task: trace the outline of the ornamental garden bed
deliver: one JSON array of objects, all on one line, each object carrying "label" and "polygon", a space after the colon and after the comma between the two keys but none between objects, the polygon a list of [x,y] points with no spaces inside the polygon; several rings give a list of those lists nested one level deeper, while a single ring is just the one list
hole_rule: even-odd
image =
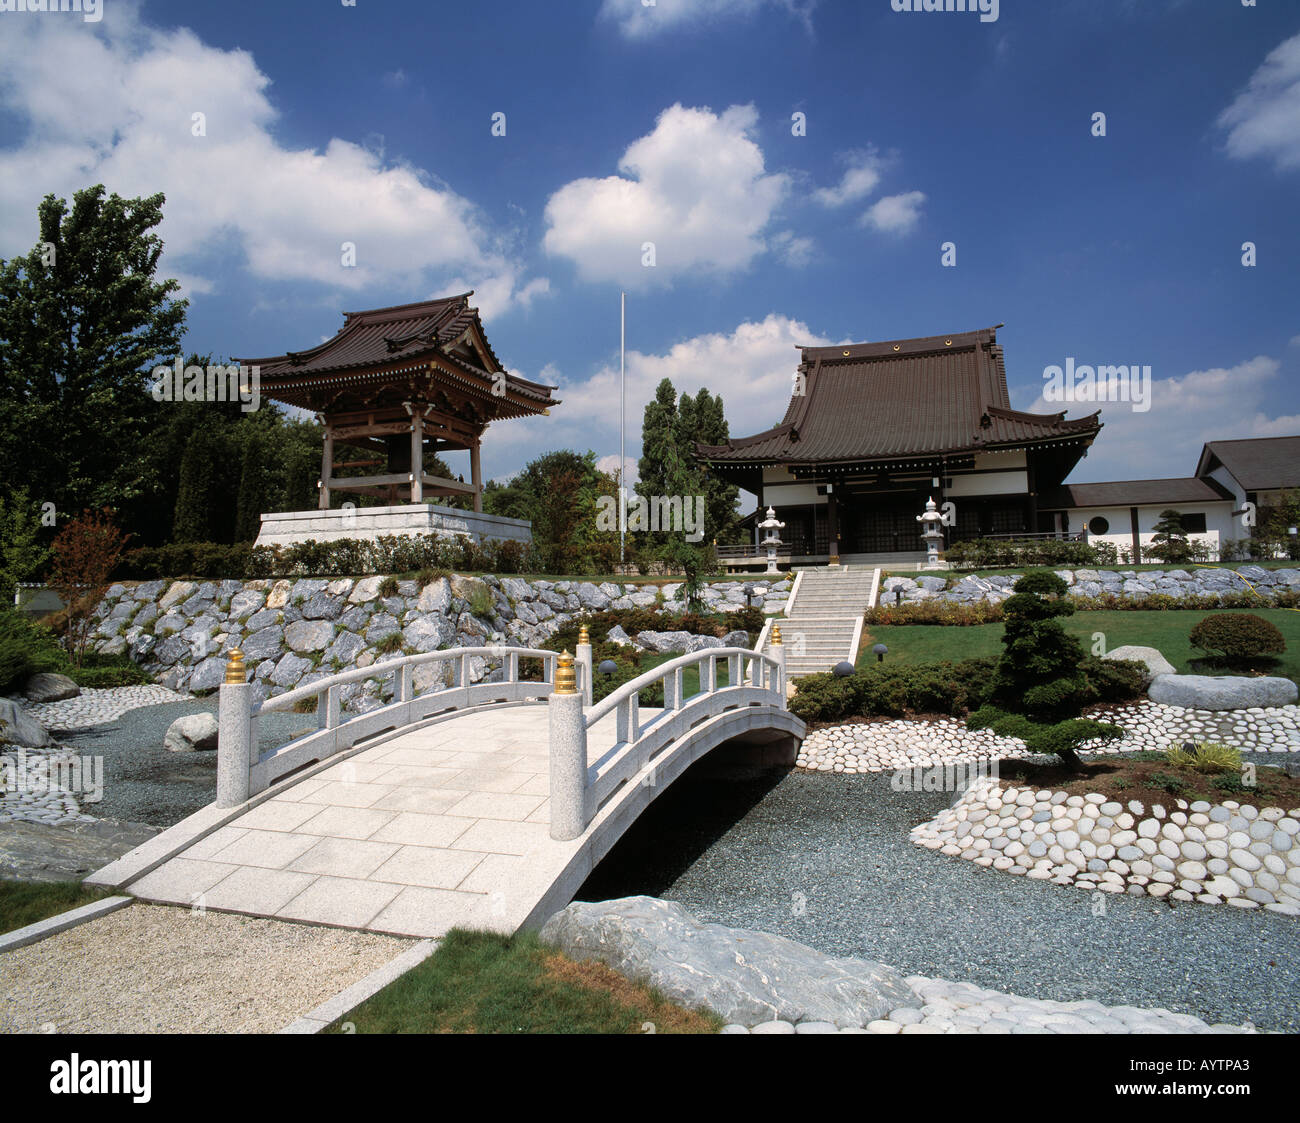
[{"label": "ornamental garden bed", "polygon": [[1203,773],[1168,763],[1165,753],[1139,752],[1087,763],[1084,774],[1069,772],[1060,766],[1027,759],[1002,760],[998,769],[1001,786],[1029,786],[1083,796],[1093,792],[1123,804],[1136,799],[1147,807],[1171,803],[1176,797],[1190,802],[1202,800],[1214,803],[1229,798],[1245,806],[1300,808],[1300,777],[1290,777],[1282,769],[1263,765],[1255,769],[1255,786],[1246,787],[1239,772]]}]

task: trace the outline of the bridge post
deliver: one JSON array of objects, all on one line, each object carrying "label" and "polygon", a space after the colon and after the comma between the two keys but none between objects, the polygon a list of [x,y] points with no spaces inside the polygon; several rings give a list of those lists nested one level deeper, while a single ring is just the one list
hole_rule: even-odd
[{"label": "bridge post", "polygon": [[223,808],[239,806],[250,796],[250,770],[255,750],[253,742],[251,716],[253,686],[248,683],[242,652],[236,647],[230,651],[224,681],[219,691],[217,782],[216,806]]},{"label": "bridge post", "polygon": [[774,687],[778,692],[782,708],[786,708],[786,654],[778,624],[773,629],[769,652],[777,664]]},{"label": "bridge post", "polygon": [[581,667],[581,693],[584,699],[584,704],[589,707],[593,704],[593,652],[587,627],[581,626],[578,642],[575,648],[575,664]]},{"label": "bridge post", "polygon": [[572,658],[566,650],[557,660],[554,690],[548,701],[550,787],[550,835],[554,840],[567,841],[579,837],[586,828],[587,733],[582,694],[578,692]]}]

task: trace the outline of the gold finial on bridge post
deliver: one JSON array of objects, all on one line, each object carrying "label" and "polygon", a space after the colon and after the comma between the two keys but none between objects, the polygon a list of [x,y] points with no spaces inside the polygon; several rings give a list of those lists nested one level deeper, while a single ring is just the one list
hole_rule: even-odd
[{"label": "gold finial on bridge post", "polygon": [[554,693],[564,695],[576,694],[576,674],[572,655],[566,649],[557,658],[557,664],[555,674]]},{"label": "gold finial on bridge post", "polygon": [[242,651],[237,647],[230,650],[224,678],[224,683],[242,685],[247,683],[247,672]]},{"label": "gold finial on bridge post", "polygon": [[779,625],[774,624],[772,633],[771,642],[771,646],[780,646],[783,644],[781,631]]},{"label": "gold finial on bridge post", "polygon": [[579,644],[590,644],[590,639],[588,627],[585,624],[580,627],[580,631],[578,641]]}]

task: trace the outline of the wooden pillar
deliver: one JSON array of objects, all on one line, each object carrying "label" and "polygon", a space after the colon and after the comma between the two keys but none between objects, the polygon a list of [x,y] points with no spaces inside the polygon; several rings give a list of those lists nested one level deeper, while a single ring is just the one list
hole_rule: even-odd
[{"label": "wooden pillar", "polygon": [[412,414],[411,437],[411,451],[410,468],[412,480],[410,490],[410,503],[423,503],[423,456],[424,418],[418,411]]},{"label": "wooden pillar", "polygon": [[1137,506],[1131,506],[1130,511],[1130,518],[1132,553],[1132,564],[1139,564],[1142,559],[1139,514]]},{"label": "wooden pillar", "polygon": [[326,424],[324,437],[321,479],[318,504],[319,510],[329,510],[331,501],[331,494],[330,487],[332,478],[333,458],[333,437],[330,428]]},{"label": "wooden pillar", "polygon": [[471,481],[474,489],[473,508],[476,513],[482,513],[482,486],[480,456],[480,438],[476,437],[470,448],[471,462]]}]

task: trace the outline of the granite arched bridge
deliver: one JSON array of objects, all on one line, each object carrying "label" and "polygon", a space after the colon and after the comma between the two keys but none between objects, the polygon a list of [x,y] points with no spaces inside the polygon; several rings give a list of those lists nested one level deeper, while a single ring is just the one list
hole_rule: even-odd
[{"label": "granite arched bridge", "polygon": [[[452,649],[408,656],[333,675],[256,705],[236,653],[221,692],[217,800],[91,876],[87,882],[117,888],[145,900],[422,937],[439,936],[454,925],[508,931],[537,925],[569,901],[593,868],[650,802],[694,762],[724,743],[752,745],[756,757],[793,762],[804,724],[787,710],[784,648],[778,643],[765,652],[715,647],[675,658],[623,685],[592,706],[592,672],[591,645],[580,642],[575,661],[550,651],[502,646]],[[257,724],[262,713],[288,711],[315,697],[318,729],[259,756]],[[391,702],[343,721],[340,691],[348,684],[383,675],[394,678]],[[415,688],[417,666],[437,662],[450,669],[450,685],[420,694]],[[468,662],[476,657],[500,661],[492,681],[468,683]],[[641,708],[638,693],[662,681],[664,706]],[[526,682],[519,667],[540,660],[541,678]],[[699,691],[685,695],[686,671],[696,669]]]}]

